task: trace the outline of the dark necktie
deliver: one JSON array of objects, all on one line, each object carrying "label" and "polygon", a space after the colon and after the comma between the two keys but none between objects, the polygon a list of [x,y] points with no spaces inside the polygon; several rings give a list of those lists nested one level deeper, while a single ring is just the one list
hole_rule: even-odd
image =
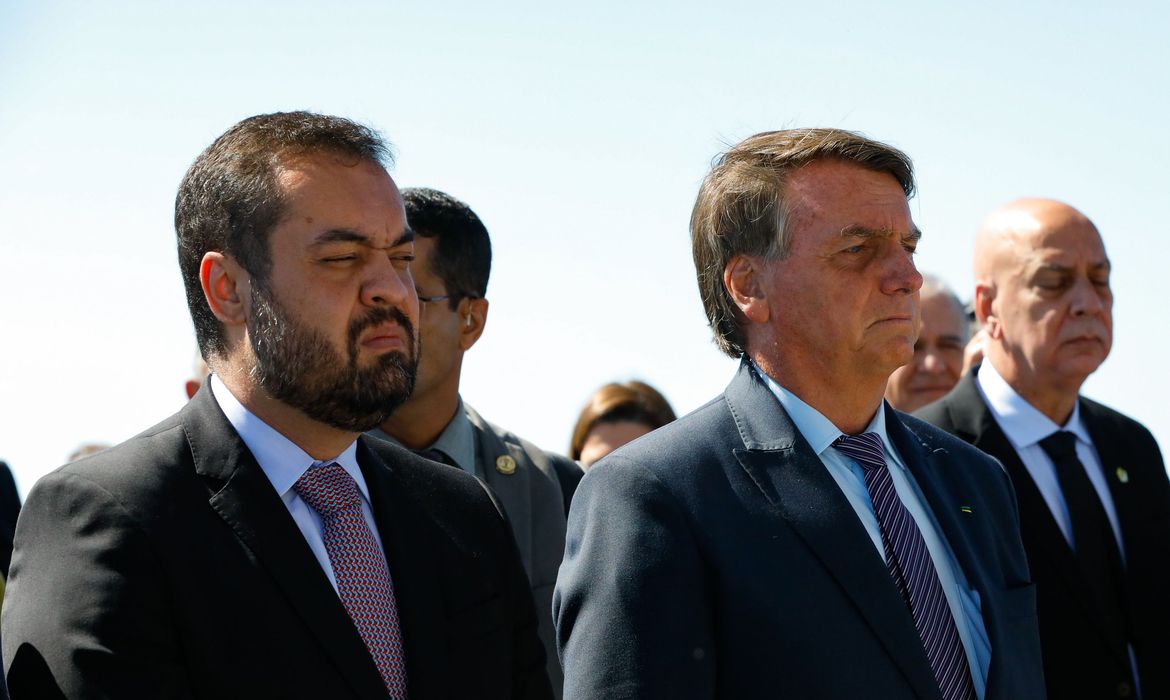
[{"label": "dark necktie", "polygon": [[878,434],[870,432],[858,436],[842,435],[832,444],[835,448],[857,461],[864,471],[864,478],[880,527],[888,570],[907,602],[938,686],[944,700],[975,700],[976,696],[968,662],[955,622],[926,544],[915,521],[898,496],[885,461],[881,440]]},{"label": "dark necktie", "polygon": [[1069,431],[1058,431],[1041,440],[1039,444],[1052,461],[1069,513],[1072,528],[1074,553],[1087,582],[1101,605],[1112,631],[1124,639],[1125,635],[1118,583],[1121,579],[1121,558],[1112,529],[1101,501],[1083,465],[1076,453],[1076,436]]},{"label": "dark necktie", "polygon": [[371,655],[385,684],[390,698],[404,700],[407,696],[406,665],[393,586],[385,558],[372,534],[361,509],[361,495],[357,485],[347,472],[336,463],[309,468],[294,485],[294,491],[322,517],[323,539],[336,580],[339,597]]}]

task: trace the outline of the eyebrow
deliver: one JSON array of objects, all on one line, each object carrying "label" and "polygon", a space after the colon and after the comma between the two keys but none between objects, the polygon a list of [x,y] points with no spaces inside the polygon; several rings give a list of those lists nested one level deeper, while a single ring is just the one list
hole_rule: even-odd
[{"label": "eyebrow", "polygon": [[[1037,269],[1038,272],[1043,271],[1050,271],[1060,273],[1066,273],[1073,272],[1074,268],[1070,266],[1053,263],[1041,264]],[[1090,271],[1111,271],[1111,262],[1107,259],[1092,264],[1088,267]]]},{"label": "eyebrow", "polygon": [[[373,247],[369,236],[350,229],[332,229],[322,233],[316,237],[311,245],[315,247],[337,242],[351,242]],[[397,240],[384,248],[388,249],[412,242],[417,238],[414,230],[407,226]]]},{"label": "eyebrow", "polygon": [[922,236],[922,232],[917,225],[912,224],[912,228],[910,232],[904,235],[900,232],[893,229],[875,229],[858,225],[850,225],[845,227],[841,230],[839,235],[843,238],[858,238],[867,239],[879,237],[884,237],[895,236],[902,240],[913,242],[918,242]]}]

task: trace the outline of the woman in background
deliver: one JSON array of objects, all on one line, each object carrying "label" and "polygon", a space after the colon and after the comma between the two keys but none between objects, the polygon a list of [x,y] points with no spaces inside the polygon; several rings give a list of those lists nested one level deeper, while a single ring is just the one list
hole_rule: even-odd
[{"label": "woman in background", "polygon": [[569,455],[587,469],[594,463],[617,448],[674,420],[676,416],[666,399],[655,389],[641,381],[631,381],[624,383],[612,383],[604,385],[594,393],[582,411],[572,435]]}]

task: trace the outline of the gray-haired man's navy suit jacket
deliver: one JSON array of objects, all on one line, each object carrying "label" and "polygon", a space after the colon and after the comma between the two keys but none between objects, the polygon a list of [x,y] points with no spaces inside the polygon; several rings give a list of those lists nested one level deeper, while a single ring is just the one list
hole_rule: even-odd
[{"label": "gray-haired man's navy suit jacket", "polygon": [[[908,609],[856,514],[830,474],[746,361],[724,394],[697,411],[614,453],[584,477],[571,508],[566,554],[553,603],[568,698],[912,698],[939,700],[940,695]],[[1019,534],[1015,501],[1008,478],[997,462],[944,432],[887,408],[887,430],[926,498],[968,582],[978,594],[992,652],[986,697],[991,700],[1038,698],[1044,695],[1034,595]]]}]

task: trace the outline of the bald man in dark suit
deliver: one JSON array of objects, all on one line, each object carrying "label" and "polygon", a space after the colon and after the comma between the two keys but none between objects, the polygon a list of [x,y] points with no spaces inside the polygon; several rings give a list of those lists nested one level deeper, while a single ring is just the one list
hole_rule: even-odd
[{"label": "bald man in dark suit", "polygon": [[1111,265],[1098,230],[1085,215],[1063,202],[1023,198],[989,215],[977,235],[975,311],[986,333],[985,360],[942,399],[916,414],[1001,460],[1011,476],[1018,494],[1023,539],[1037,588],[1042,650],[1050,698],[1170,698],[1170,501],[1170,485],[1159,449],[1149,431],[1136,421],[1079,394],[1083,382],[1106,358],[1112,345]]}]

